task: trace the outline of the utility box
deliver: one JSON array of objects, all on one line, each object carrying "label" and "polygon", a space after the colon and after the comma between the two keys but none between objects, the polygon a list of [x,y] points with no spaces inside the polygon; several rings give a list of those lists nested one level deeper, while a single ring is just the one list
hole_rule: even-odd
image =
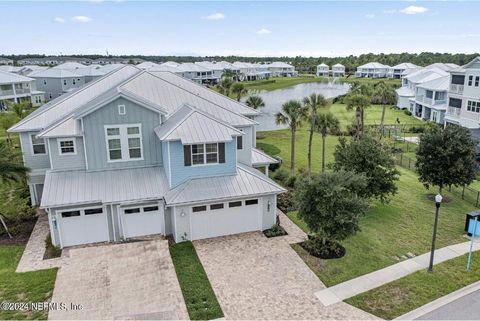
[{"label": "utility box", "polygon": [[468,236],[472,236],[473,232],[474,232],[475,220],[476,218],[477,222],[476,227],[475,236],[480,236],[480,211],[475,211],[466,214],[465,231],[468,235]]}]

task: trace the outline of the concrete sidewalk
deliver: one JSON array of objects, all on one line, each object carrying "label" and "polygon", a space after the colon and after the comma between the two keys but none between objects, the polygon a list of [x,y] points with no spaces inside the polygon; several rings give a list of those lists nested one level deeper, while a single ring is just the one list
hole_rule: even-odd
[{"label": "concrete sidewalk", "polygon": [[[403,277],[420,270],[428,268],[430,256],[429,252],[373,272],[336,285],[314,293],[324,306],[331,305],[375,288]],[[471,242],[465,242],[438,249],[435,252],[434,264],[436,264],[455,258],[468,253]],[[474,246],[474,250],[480,250],[480,241],[477,239]]]}]

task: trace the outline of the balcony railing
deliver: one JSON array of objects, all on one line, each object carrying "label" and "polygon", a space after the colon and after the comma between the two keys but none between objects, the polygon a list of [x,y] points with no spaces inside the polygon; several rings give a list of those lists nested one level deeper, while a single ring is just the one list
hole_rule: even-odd
[{"label": "balcony railing", "polygon": [[464,85],[460,84],[450,84],[450,92],[456,93],[459,94],[463,94],[464,89]]},{"label": "balcony railing", "polygon": [[449,107],[447,109],[447,115],[457,117],[459,117],[461,112],[461,108]]},{"label": "balcony railing", "polygon": [[8,89],[6,90],[0,90],[0,96],[7,96],[12,95],[14,94],[13,89]]}]

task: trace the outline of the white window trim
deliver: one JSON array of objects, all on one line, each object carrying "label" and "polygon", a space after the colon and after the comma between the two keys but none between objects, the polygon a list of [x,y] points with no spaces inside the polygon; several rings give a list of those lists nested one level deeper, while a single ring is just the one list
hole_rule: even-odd
[{"label": "white window trim", "polygon": [[[57,140],[58,152],[60,156],[63,156],[76,155],[77,153],[76,139],[74,138],[58,138]],[[63,153],[61,148],[61,142],[65,142],[67,141],[71,141],[73,142],[73,146],[74,152],[70,153]]]},{"label": "white window trim", "polygon": [[[219,162],[219,143],[205,143],[203,144],[194,144],[190,145],[191,166],[208,166],[221,164]],[[193,155],[192,146],[195,145],[203,145],[203,160],[204,160],[203,164],[194,164],[193,161]],[[207,154],[214,154],[212,153],[207,153],[206,150],[206,145],[209,144],[216,144],[217,146],[217,153],[216,151],[217,157],[217,161],[213,163],[207,163]],[[199,152],[198,154],[194,154],[196,155],[200,154]]]},{"label": "white window trim", "polygon": [[[106,145],[107,161],[109,163],[121,162],[134,161],[143,161],[144,159],[143,139],[142,134],[142,127],[140,123],[136,124],[130,124],[108,125],[104,125],[105,141]],[[108,144],[109,137],[119,137],[120,141],[121,152],[122,158],[120,159],[111,160],[109,151]],[[140,144],[141,158],[130,158],[128,144],[128,138],[140,138]],[[120,134],[113,136],[108,136],[106,131],[110,128],[119,128]],[[127,135],[127,127],[139,127],[139,134],[133,134]]]},{"label": "white window trim", "polygon": [[30,134],[29,136],[30,140],[31,154],[33,156],[43,156],[48,155],[48,151],[47,142],[43,137],[43,141],[45,146],[45,153],[39,154],[38,153],[36,154],[34,153],[33,142],[32,137],[36,136],[36,134]]},{"label": "white window trim", "polygon": [[126,115],[126,106],[124,105],[118,105],[118,114],[121,115]]}]

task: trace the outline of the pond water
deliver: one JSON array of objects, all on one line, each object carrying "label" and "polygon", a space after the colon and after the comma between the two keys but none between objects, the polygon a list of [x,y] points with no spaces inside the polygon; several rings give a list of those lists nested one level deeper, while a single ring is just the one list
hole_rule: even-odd
[{"label": "pond water", "polygon": [[[312,94],[321,94],[327,98],[332,98],[346,94],[350,88],[349,84],[339,82],[335,80],[331,80],[327,82],[318,82],[301,84],[286,88],[269,91],[259,91],[257,94],[262,97],[265,103],[265,107],[258,109],[262,114],[255,119],[260,123],[257,127],[257,131],[271,130],[287,128],[287,125],[277,125],[275,122],[275,116],[281,109],[282,104],[291,99],[302,101],[303,98]],[[243,101],[245,101],[247,97],[243,97]]]}]

